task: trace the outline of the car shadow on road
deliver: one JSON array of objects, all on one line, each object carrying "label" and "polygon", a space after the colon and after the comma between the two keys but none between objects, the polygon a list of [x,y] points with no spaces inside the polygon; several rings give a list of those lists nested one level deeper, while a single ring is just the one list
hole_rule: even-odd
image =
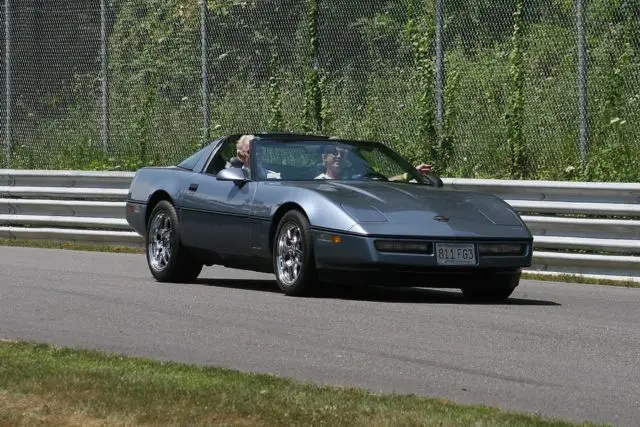
[{"label": "car shadow on road", "polygon": [[[398,303],[449,304],[482,305],[518,305],[541,306],[562,306],[558,302],[551,301],[513,297],[503,302],[475,302],[468,299],[459,291],[436,288],[407,288],[366,286],[350,287],[345,286],[323,285],[315,295],[307,298],[316,298],[388,303]],[[197,284],[221,288],[229,288],[282,294],[275,281],[266,279],[233,279],[227,278],[215,279],[208,278],[197,280]]]}]

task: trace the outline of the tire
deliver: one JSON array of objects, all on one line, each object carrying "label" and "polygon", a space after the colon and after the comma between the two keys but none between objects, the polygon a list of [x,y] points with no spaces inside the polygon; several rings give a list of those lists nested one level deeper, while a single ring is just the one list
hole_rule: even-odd
[{"label": "tire", "polygon": [[278,225],[273,242],[273,266],[279,288],[285,294],[289,296],[308,296],[314,294],[317,289],[317,278],[314,252],[309,223],[305,216],[300,211],[290,210],[282,217]]},{"label": "tire", "polygon": [[151,273],[155,279],[161,282],[173,282],[182,283],[195,281],[203,268],[203,264],[193,257],[191,253],[182,245],[178,221],[174,206],[166,200],[161,200],[154,208],[150,214],[145,241],[147,263]]},{"label": "tire", "polygon": [[502,302],[508,300],[515,289],[519,284],[521,272],[504,274],[497,273],[484,276],[478,280],[487,284],[482,283],[477,286],[468,286],[461,289],[465,297],[471,300],[481,302]]}]

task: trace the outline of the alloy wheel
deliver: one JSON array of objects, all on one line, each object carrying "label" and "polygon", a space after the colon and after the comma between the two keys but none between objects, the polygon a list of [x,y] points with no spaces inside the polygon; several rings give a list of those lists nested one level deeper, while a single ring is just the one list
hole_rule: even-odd
[{"label": "alloy wheel", "polygon": [[300,229],[296,224],[289,222],[282,227],[278,238],[277,251],[277,269],[278,277],[285,286],[290,286],[296,283],[302,272],[304,255],[303,248],[302,234]]},{"label": "alloy wheel", "polygon": [[153,269],[160,271],[164,270],[170,262],[172,245],[171,241],[173,225],[170,217],[165,212],[159,212],[154,218],[151,224],[149,233],[150,235],[148,247],[148,251],[150,263]]}]

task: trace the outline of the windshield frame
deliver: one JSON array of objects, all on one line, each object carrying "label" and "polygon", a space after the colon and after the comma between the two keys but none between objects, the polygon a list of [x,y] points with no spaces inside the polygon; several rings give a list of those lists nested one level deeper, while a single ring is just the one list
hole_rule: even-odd
[{"label": "windshield frame", "polygon": [[[260,148],[267,148],[262,144],[276,144],[280,146],[284,146],[291,145],[296,146],[308,144],[318,149],[318,153],[321,153],[321,147],[328,145],[342,145],[366,148],[379,151],[384,156],[388,158],[395,163],[402,169],[402,173],[406,173],[408,177],[406,181],[378,181],[392,184],[424,185],[431,186],[431,181],[420,173],[409,161],[393,149],[381,142],[365,140],[354,140],[342,138],[328,138],[324,139],[311,137],[291,140],[272,138],[261,136],[254,139],[251,146],[252,153],[257,153]],[[278,181],[308,182],[321,181],[318,179],[289,179],[285,178],[277,179],[259,178],[256,173],[258,164],[256,155],[251,155],[251,162],[252,176],[257,181],[265,181],[269,182]],[[330,180],[334,181],[363,182],[372,182],[365,179],[352,180],[340,178]],[[414,180],[416,182],[408,182]]]}]

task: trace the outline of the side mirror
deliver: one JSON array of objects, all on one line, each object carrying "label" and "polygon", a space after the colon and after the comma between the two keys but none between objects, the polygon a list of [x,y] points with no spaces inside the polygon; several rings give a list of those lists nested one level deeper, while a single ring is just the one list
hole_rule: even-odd
[{"label": "side mirror", "polygon": [[235,157],[231,157],[229,160],[229,162],[232,167],[241,168],[243,165],[242,161],[239,158]]},{"label": "side mirror", "polygon": [[439,176],[437,175],[431,174],[429,174],[425,176],[431,183],[434,186],[438,188],[440,188],[444,186],[443,182]]},{"label": "side mirror", "polygon": [[231,167],[233,168],[227,168],[223,169],[216,175],[216,179],[222,181],[226,181],[243,182],[247,181],[247,177],[246,177],[242,168]]}]

